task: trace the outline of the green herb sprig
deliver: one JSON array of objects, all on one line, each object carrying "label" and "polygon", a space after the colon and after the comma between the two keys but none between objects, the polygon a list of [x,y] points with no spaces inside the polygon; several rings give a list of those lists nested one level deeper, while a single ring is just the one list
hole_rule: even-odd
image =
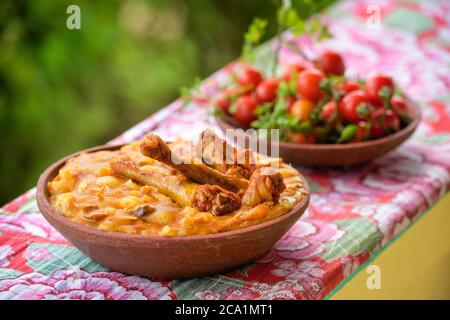
[{"label": "green herb sprig", "polygon": [[188,104],[192,102],[193,98],[200,95],[200,89],[201,81],[200,77],[196,77],[194,80],[193,84],[189,87],[190,86],[181,87],[180,90],[180,94],[182,102],[182,108],[185,108]]},{"label": "green herb sprig", "polygon": [[247,31],[244,35],[244,43],[242,51],[242,57],[246,60],[252,63],[254,59],[255,55],[255,48],[260,45],[261,41],[266,33],[268,23],[268,19],[262,19],[257,17],[254,18]]}]

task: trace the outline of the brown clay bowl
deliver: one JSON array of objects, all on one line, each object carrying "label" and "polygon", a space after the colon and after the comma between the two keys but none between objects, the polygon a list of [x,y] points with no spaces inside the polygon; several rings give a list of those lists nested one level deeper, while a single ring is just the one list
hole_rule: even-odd
[{"label": "brown clay bowl", "polygon": [[[53,179],[66,161],[82,152],[91,152],[101,150],[113,150],[122,146],[100,146],[73,154],[54,163],[40,176],[37,186],[37,202],[40,210],[49,223],[59,231],[63,236],[94,261],[112,270],[144,276],[163,278],[185,278],[202,276],[221,273],[249,263],[263,256],[290,228],[305,211],[309,203],[309,196],[305,195],[301,201],[290,211],[276,219],[240,230],[226,232],[207,235],[166,237],[162,236],[146,236],[104,231],[74,222],[54,210],[49,202],[47,183]],[[310,192],[306,181],[303,177],[305,191]]]},{"label": "brown clay bowl", "polygon": [[[419,106],[407,98],[408,110],[412,120],[410,124],[401,130],[391,135],[379,139],[355,143],[339,144],[300,144],[280,141],[279,146],[279,154],[286,163],[291,163],[296,165],[317,166],[321,167],[342,166],[349,166],[367,162],[383,155],[399,146],[413,134],[419,124],[421,116]],[[216,118],[219,127],[224,131],[228,129],[239,129],[237,128],[248,129],[240,127],[229,117]],[[256,138],[249,136],[250,140]]]}]

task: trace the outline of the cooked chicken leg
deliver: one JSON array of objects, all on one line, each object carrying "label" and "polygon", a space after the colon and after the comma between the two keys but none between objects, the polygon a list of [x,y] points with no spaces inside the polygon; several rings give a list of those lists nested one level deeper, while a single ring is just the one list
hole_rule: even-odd
[{"label": "cooked chicken leg", "polygon": [[200,134],[199,145],[197,152],[199,157],[204,160],[204,162],[213,168],[223,173],[230,175],[240,176],[246,179],[249,179],[251,175],[256,168],[253,152],[249,149],[237,149],[233,147],[224,140],[217,136],[213,130],[207,129]]},{"label": "cooked chicken leg", "polygon": [[222,172],[226,172],[229,165],[234,163],[234,158],[235,148],[224,140],[219,137],[215,133],[212,129],[207,129],[201,132],[196,147],[196,156],[208,165]]},{"label": "cooked chicken leg", "polygon": [[270,167],[264,167],[258,169],[254,171],[251,177],[249,186],[245,192],[242,199],[242,204],[245,206],[249,206],[253,207],[261,203],[268,201],[273,201],[276,205],[280,197],[280,193],[284,191],[286,187],[285,183],[284,185],[282,174]]},{"label": "cooked chicken leg", "polygon": [[225,190],[218,186],[204,185],[200,185],[190,182],[184,182],[188,184],[183,187],[172,183],[170,184],[175,186],[171,189],[165,184],[161,182],[161,178],[153,175],[141,169],[129,158],[110,161],[110,167],[116,175],[124,176],[142,184],[151,186],[158,190],[158,192],[167,196],[182,206],[191,206],[201,211],[205,211],[210,212],[215,215],[224,215],[238,210],[241,206],[241,199],[235,194]]},{"label": "cooked chicken leg", "polygon": [[230,213],[240,209],[241,205],[241,199],[235,194],[229,191],[227,191],[218,186],[214,186],[206,184],[199,186],[194,194],[192,201],[192,206],[202,211],[212,212],[215,215],[222,215]]},{"label": "cooked chicken leg", "polygon": [[176,154],[171,152],[170,148],[158,135],[148,134],[145,137],[141,145],[141,152],[146,156],[159,161],[179,171],[188,178],[196,182],[203,184],[207,184],[220,186],[227,190],[236,192],[247,188],[248,184],[247,180],[222,173],[200,162],[201,163],[196,162],[195,159],[185,159],[180,157]]}]

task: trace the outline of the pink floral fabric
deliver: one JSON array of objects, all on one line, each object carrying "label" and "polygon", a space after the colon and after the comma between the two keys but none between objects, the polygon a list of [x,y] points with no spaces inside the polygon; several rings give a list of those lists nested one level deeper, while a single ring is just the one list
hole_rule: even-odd
[{"label": "pink floral fabric", "polygon": [[39,299],[62,300],[72,299],[85,300],[100,300],[109,299],[132,300],[165,299],[170,298],[170,290],[160,283],[151,281],[142,277],[128,276],[114,272],[98,272],[90,273],[80,270],[59,270],[49,275],[45,275],[38,272],[27,273],[14,279],[8,279],[0,280],[0,299],[38,300]]},{"label": "pink floral fabric", "polygon": [[[223,275],[187,280],[171,280],[149,279],[110,271],[96,264],[75,248],[48,224],[37,210],[34,189],[4,206],[0,212],[0,299],[323,299],[395,236],[406,228],[449,191],[450,182],[450,5],[448,1],[356,1],[343,1],[325,13],[335,38],[315,46],[306,38],[291,39],[312,56],[327,46],[343,53],[349,75],[364,78],[375,73],[384,73],[392,76],[406,94],[419,103],[422,108],[422,122],[414,136],[398,149],[368,164],[346,169],[327,169],[299,168],[307,178],[312,189],[311,204],[306,213],[280,241],[262,258],[253,264]],[[151,131],[169,139],[181,135],[186,138],[194,137],[205,128],[217,126],[210,114],[211,100],[236,66],[231,63],[203,82],[200,97],[183,109],[179,100],[130,129],[111,143],[132,141]],[[368,27],[368,5],[379,7],[382,23],[375,28]],[[282,48],[281,63],[287,64],[300,58],[289,48]]]}]

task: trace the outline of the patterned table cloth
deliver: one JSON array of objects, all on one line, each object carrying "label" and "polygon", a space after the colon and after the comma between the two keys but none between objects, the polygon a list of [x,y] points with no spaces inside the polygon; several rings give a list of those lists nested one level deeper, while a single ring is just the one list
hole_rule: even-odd
[{"label": "patterned table cloth", "polygon": [[[326,12],[334,38],[318,46],[330,47],[344,54],[349,74],[364,77],[377,72],[391,74],[408,95],[419,103],[422,109],[423,120],[413,138],[395,151],[371,163],[348,169],[325,169],[299,168],[307,178],[312,188],[311,204],[307,212],[264,258],[239,270],[222,275],[188,280],[168,280],[152,279],[113,272],[95,263],[78,250],[53,229],[40,214],[36,205],[34,189],[4,206],[0,212],[0,299],[321,299],[331,295],[334,290],[423,214],[449,190],[450,181],[450,1],[411,1],[372,0],[368,1],[350,1],[339,3]],[[234,67],[232,63],[204,81],[201,87],[202,97],[184,108],[178,100],[115,139],[112,143],[132,141],[151,131],[168,138],[180,135],[186,138],[194,137],[205,128],[215,126],[214,120],[209,116],[209,99],[226,79]],[[381,11],[382,25],[378,28],[369,28],[367,24],[367,8],[375,4]],[[286,48],[281,52],[283,64],[299,58]],[[294,40],[306,50],[311,49],[308,39],[301,38]]]}]

